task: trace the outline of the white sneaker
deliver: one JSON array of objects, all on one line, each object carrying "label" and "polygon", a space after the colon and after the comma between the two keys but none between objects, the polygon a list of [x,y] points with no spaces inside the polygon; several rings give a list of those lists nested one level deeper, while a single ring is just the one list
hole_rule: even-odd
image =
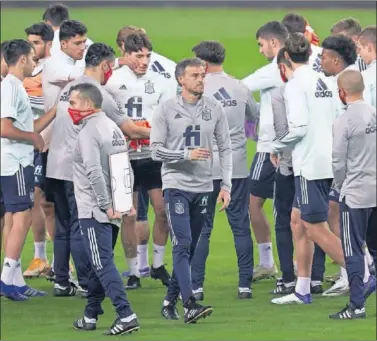
[{"label": "white sneaker", "polygon": [[341,277],[338,281],[336,281],[334,285],[323,293],[322,295],[325,296],[331,297],[340,296],[348,294],[349,290],[349,285],[348,281]]},{"label": "white sneaker", "polygon": [[264,279],[274,278],[276,277],[278,273],[277,268],[275,264],[274,263],[272,267],[266,267],[262,265],[258,265],[255,269],[254,267],[253,276],[253,282]]},{"label": "white sneaker", "polygon": [[308,304],[312,303],[312,299],[311,294],[308,294],[303,296],[296,293],[291,293],[293,294],[286,295],[281,297],[275,298],[271,300],[271,303],[280,305],[291,304]]}]

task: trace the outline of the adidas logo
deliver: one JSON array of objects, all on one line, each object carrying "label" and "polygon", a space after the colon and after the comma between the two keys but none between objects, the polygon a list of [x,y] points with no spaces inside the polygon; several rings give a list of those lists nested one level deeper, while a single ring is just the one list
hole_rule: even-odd
[{"label": "adidas logo", "polygon": [[374,124],[370,122],[369,122],[366,129],[365,128],[365,133],[367,134],[371,134],[376,132],[376,128],[377,128],[376,124]]},{"label": "adidas logo", "polygon": [[331,190],[329,194],[331,196],[335,196],[335,191],[333,190]]},{"label": "adidas logo", "polygon": [[205,207],[201,212],[201,214],[206,214],[207,213],[207,209]]},{"label": "adidas logo", "polygon": [[182,115],[179,113],[177,113],[174,118],[174,119],[178,119],[182,118]]},{"label": "adidas logo", "polygon": [[127,143],[126,142],[123,136],[119,131],[115,130],[114,129],[113,136],[112,145],[115,146],[123,146]]},{"label": "adidas logo", "polygon": [[171,78],[171,74],[168,72],[166,72],[165,68],[162,66],[160,62],[156,61],[154,61],[154,62],[151,66],[152,71],[153,71],[159,74],[164,76],[164,77],[168,79]]},{"label": "adidas logo", "polygon": [[127,87],[124,85],[123,85],[118,89],[121,90],[127,90]]},{"label": "adidas logo", "polygon": [[333,95],[332,91],[328,90],[328,88],[326,84],[323,80],[319,78],[317,82],[315,95],[317,98],[332,97],[333,97]]},{"label": "adidas logo", "polygon": [[237,101],[232,99],[228,92],[226,91],[224,87],[221,87],[214,95],[215,99],[221,102],[223,106],[224,107],[228,107],[237,106]]}]

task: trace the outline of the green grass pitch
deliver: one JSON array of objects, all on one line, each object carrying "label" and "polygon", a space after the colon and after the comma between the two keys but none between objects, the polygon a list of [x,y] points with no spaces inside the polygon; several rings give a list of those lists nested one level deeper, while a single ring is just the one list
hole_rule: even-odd
[{"label": "green grass pitch", "polygon": [[[275,286],[275,281],[263,281],[253,285],[254,300],[240,302],[237,298],[237,267],[232,235],[224,213],[216,215],[215,229],[212,237],[206,284],[206,303],[212,304],[215,310],[211,317],[194,325],[186,325],[181,321],[172,322],[164,320],[160,315],[160,309],[165,290],[159,283],[147,278],[142,281],[143,289],[129,293],[129,298],[141,324],[141,330],[126,338],[145,340],[249,340],[257,339],[322,340],[376,340],[376,295],[371,296],[367,304],[368,319],[361,321],[330,321],[327,315],[343,307],[347,301],[347,297],[337,298],[314,297],[313,304],[305,306],[275,306],[270,303],[271,296],[267,293]],[[102,8],[98,9],[72,9],[72,17],[82,21],[88,26],[88,36],[95,42],[105,42],[116,48],[115,40],[118,29],[124,25],[131,24],[146,28],[156,51],[176,61],[191,55],[191,47],[203,39],[220,40],[227,48],[226,71],[236,77],[244,77],[266,63],[264,57],[259,54],[255,40],[255,31],[268,20],[280,20],[287,11],[278,10],[187,9],[156,9]],[[104,304],[105,313],[98,323],[98,331],[90,333],[74,331],[72,327],[73,320],[82,314],[85,302],[82,298],[55,298],[51,296],[51,284],[42,279],[28,281],[31,286],[46,290],[50,293],[47,298],[35,298],[23,303],[1,300],[1,339],[14,340],[39,340],[106,339],[101,334],[113,321],[115,315],[110,303],[107,299]],[[326,37],[332,24],[338,20],[350,16],[358,18],[364,26],[376,23],[375,11],[370,10],[305,10],[297,11],[306,17],[322,39]],[[1,40],[24,37],[24,28],[41,19],[43,9],[6,9],[1,12]],[[23,253],[23,268],[27,266],[33,255],[32,238],[30,234]],[[126,266],[120,242],[116,250],[116,262],[119,270],[124,270]],[[266,209],[271,225],[273,221],[271,202],[267,202]],[[255,149],[254,143],[249,143],[249,158],[251,162]],[[172,264],[169,244],[166,256],[169,270]],[[334,272],[338,269],[328,262],[327,272]],[[277,252],[274,248],[274,254],[277,262]],[[51,253],[51,244],[47,248]]]}]

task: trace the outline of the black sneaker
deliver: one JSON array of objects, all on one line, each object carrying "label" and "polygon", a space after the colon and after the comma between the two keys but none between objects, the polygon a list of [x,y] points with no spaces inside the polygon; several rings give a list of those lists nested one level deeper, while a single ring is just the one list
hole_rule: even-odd
[{"label": "black sneaker", "polygon": [[331,319],[340,319],[344,320],[351,319],[364,319],[366,318],[366,314],[365,307],[364,307],[360,309],[355,309],[351,304],[347,304],[346,307],[339,312],[328,316]]},{"label": "black sneaker", "polygon": [[75,296],[76,294],[76,288],[71,283],[70,285],[65,287],[55,283],[53,290],[53,296],[58,297],[66,297]]},{"label": "black sneaker", "polygon": [[184,322],[188,324],[194,323],[198,320],[202,318],[206,318],[208,316],[213,312],[213,308],[210,306],[203,306],[197,303],[196,302],[194,297],[191,297],[189,301],[189,302],[184,305]]},{"label": "black sneaker", "polygon": [[161,314],[165,319],[170,320],[176,320],[180,319],[180,316],[177,309],[175,304],[171,303],[169,305],[165,306],[163,306],[161,310]]},{"label": "black sneaker", "polygon": [[238,298],[241,299],[252,299],[252,293],[250,288],[250,291],[238,291]]},{"label": "black sneaker", "polygon": [[170,275],[166,269],[164,265],[161,266],[155,269],[153,266],[151,266],[150,275],[154,280],[160,279],[163,285],[167,287],[169,286],[170,282]]},{"label": "black sneaker", "polygon": [[83,317],[79,319],[75,321],[74,320],[73,327],[77,330],[91,331],[96,330],[96,323],[94,322],[86,322],[84,317]]},{"label": "black sneaker", "polygon": [[48,272],[45,273],[45,276],[46,280],[53,282],[55,282],[56,276],[53,270],[52,269],[51,267],[48,271]]},{"label": "black sneaker", "polygon": [[277,295],[289,295],[295,292],[295,285],[293,285],[294,282],[288,286],[284,283],[282,278],[278,278],[276,282],[276,287],[274,290],[270,291],[270,294]]},{"label": "black sneaker", "polygon": [[128,280],[126,286],[125,284],[125,289],[130,290],[134,290],[140,288],[141,288],[140,278],[136,276],[132,275],[133,276],[130,276]]},{"label": "black sneaker", "polygon": [[132,333],[134,331],[138,331],[140,328],[137,318],[135,314],[133,314],[134,318],[128,322],[122,322],[120,318],[118,316],[117,318],[113,324],[104,334],[105,335],[120,335]]},{"label": "black sneaker", "polygon": [[323,289],[322,285],[318,284],[319,285],[317,285],[312,286],[311,284],[311,294],[322,294],[324,292]]}]

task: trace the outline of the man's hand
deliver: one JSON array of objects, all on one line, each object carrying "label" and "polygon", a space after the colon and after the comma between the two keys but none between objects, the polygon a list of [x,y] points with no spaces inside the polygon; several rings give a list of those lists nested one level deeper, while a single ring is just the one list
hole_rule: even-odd
[{"label": "man's hand", "polygon": [[37,151],[42,152],[44,148],[44,141],[42,137],[39,133],[32,133],[31,139],[34,147]]},{"label": "man's hand", "polygon": [[201,161],[206,160],[210,158],[211,154],[209,150],[204,148],[197,148],[189,151],[189,160],[196,160]]},{"label": "man's hand", "polygon": [[220,209],[219,210],[220,212],[225,210],[229,206],[231,198],[230,195],[230,193],[225,190],[221,189],[223,190],[220,190],[217,200],[217,202],[218,204],[222,202],[223,203]]},{"label": "man's hand", "polygon": [[279,163],[279,155],[277,154],[271,153],[270,155],[270,159],[271,163],[275,166],[273,167],[278,167]]},{"label": "man's hand", "polygon": [[118,60],[119,66],[121,66],[125,65],[129,67],[132,70],[136,69],[138,65],[138,62],[136,61],[134,61],[127,57],[119,57]]},{"label": "man's hand", "polygon": [[120,212],[112,210],[114,209],[112,208],[108,208],[106,212],[109,219],[109,220],[120,219],[122,218],[122,216]]},{"label": "man's hand", "polygon": [[134,217],[132,216],[136,216],[136,212],[137,213],[135,208],[133,206],[128,213],[127,216]]}]

